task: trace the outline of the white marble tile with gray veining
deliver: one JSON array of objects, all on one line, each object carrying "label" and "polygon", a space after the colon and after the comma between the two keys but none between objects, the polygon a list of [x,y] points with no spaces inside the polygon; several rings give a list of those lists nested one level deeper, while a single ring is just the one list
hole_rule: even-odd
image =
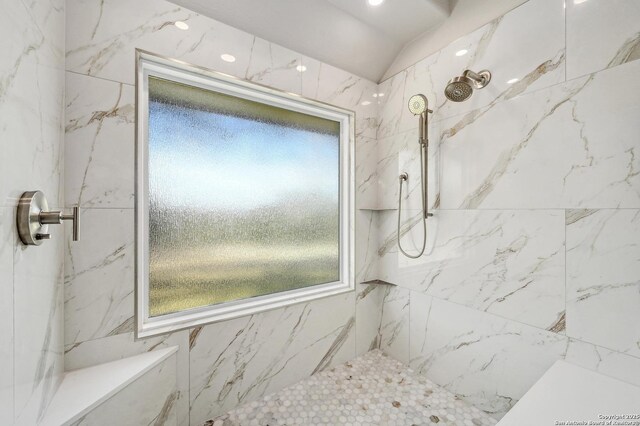
[{"label": "white marble tile with gray veining", "polygon": [[68,243],[66,249],[65,280],[65,345],[71,345],[88,340],[132,331],[134,310],[134,210],[108,209],[82,209],[81,213],[83,222],[81,241]]},{"label": "white marble tile with gray veining", "polygon": [[386,80],[378,85],[378,92],[376,96],[377,105],[378,109],[377,132],[376,136],[379,140],[383,138],[395,135],[401,130],[400,122],[403,112],[402,112],[406,105],[404,101],[405,84],[407,76],[407,71],[401,71],[401,72]]},{"label": "white marble tile with gray veining", "polygon": [[301,64],[301,55],[275,44],[259,38],[254,37],[251,47],[248,67],[244,76],[238,76],[250,81],[296,94],[300,94],[302,90],[302,79],[301,74],[298,68]]},{"label": "white marble tile with gray veining", "polygon": [[637,119],[640,109],[634,94],[640,90],[640,83],[634,77],[640,69],[640,62],[633,62],[600,73],[532,93],[445,121],[440,135],[444,171],[440,182],[442,208],[583,208],[640,207],[640,157],[637,153],[640,123]]},{"label": "white marble tile with gray veining", "polygon": [[355,216],[356,220],[355,251],[355,279],[357,284],[366,281],[378,278],[377,258],[378,242],[377,236],[378,218],[377,214],[373,211],[356,209]]},{"label": "white marble tile with gray veining", "polygon": [[378,165],[377,169],[378,185],[378,205],[385,208],[398,209],[399,175],[407,172],[408,178],[403,184],[402,210],[422,209],[422,191],[421,167],[426,167],[427,176],[428,198],[427,202],[430,210],[439,207],[439,184],[442,167],[438,143],[430,143],[427,150],[428,164],[422,166],[420,161],[424,162],[418,140],[418,132],[416,128],[378,141]]},{"label": "white marble tile with gray veining", "polygon": [[410,291],[410,306],[409,327],[410,337],[409,360],[406,364],[415,365],[420,365],[423,361],[423,354],[426,353],[427,337],[427,330],[429,318],[433,301],[432,297],[423,293],[414,291]]},{"label": "white marble tile with gray veining", "polygon": [[64,69],[65,44],[65,0],[21,0],[24,5],[28,8],[33,20],[40,30],[46,36],[43,40],[43,46],[45,55],[40,62],[42,65],[49,66],[58,70]]},{"label": "white marble tile with gray veining", "polygon": [[598,346],[573,339],[570,339],[568,349],[565,360],[569,362],[600,373],[635,385],[640,387],[640,358],[628,355]]},{"label": "white marble tile with gray veining", "polygon": [[360,283],[378,278],[377,261],[378,257],[377,253],[378,247],[377,233],[378,225],[378,215],[375,211],[365,210],[356,210],[356,262],[355,310],[356,352],[359,356],[374,348],[379,348],[380,344],[378,330],[380,322],[382,299],[384,288],[378,285],[364,285]]},{"label": "white marble tile with gray veining", "polygon": [[[51,229],[52,239],[37,247],[24,247],[13,230],[15,224],[14,213],[18,198],[23,191],[39,189],[44,191],[52,208],[61,207],[61,188],[62,132],[64,84],[62,45],[64,32],[64,3],[58,0],[50,2],[15,1],[5,3],[0,20],[0,37],[3,41],[3,61],[0,67],[0,127],[3,139],[10,145],[0,157],[0,205],[8,207],[2,209],[3,223],[1,232],[4,237],[0,250],[0,268],[3,302],[11,305],[2,311],[12,317],[3,319],[3,348],[0,352],[7,376],[0,374],[0,391],[2,395],[0,422],[19,425],[35,425],[42,417],[61,379],[63,371],[62,278],[64,228]],[[6,391],[11,395],[5,399]]]},{"label": "white marble tile with gray veining", "polygon": [[[563,333],[565,301],[564,282],[564,213],[553,210],[516,211],[434,210],[434,216],[427,220],[427,253],[418,259],[408,259],[398,252],[396,242],[397,212],[383,213],[380,227],[381,237],[379,273],[380,278],[420,292],[541,328]],[[402,246],[411,253],[417,252],[422,243],[422,227],[419,210],[403,212]]]},{"label": "white marble tile with gray veining", "polygon": [[354,293],[341,295],[240,318],[191,330],[190,374],[191,424],[200,424],[235,407],[242,402],[250,401],[283,388],[327,367],[339,364],[355,357]]},{"label": "white marble tile with gray veining", "polygon": [[567,337],[503,319],[486,313],[434,298],[428,315],[419,316],[424,320],[428,319],[428,324],[419,323],[414,315],[411,327],[417,333],[426,331],[422,345],[412,345],[410,368],[419,373],[425,374],[429,379],[496,418],[502,417],[528,390],[556,360],[564,358],[567,348]]},{"label": "white marble tile with gray veining", "polygon": [[176,385],[176,356],[172,355],[160,364],[149,371],[71,425],[76,426],[84,426],[105,424],[105,423],[122,426],[159,425],[178,425],[176,404],[178,397],[178,391]]},{"label": "white marble tile with gray veining", "polygon": [[176,360],[176,382],[177,390],[175,402],[176,415],[179,426],[189,426],[189,330],[183,330],[174,333],[136,340],[133,332],[125,333],[72,344],[65,347],[65,369],[70,370],[84,368],[133,356],[146,352],[173,346],[178,346],[179,348],[175,356]]},{"label": "white marble tile with gray veining", "polygon": [[410,304],[410,291],[403,287],[384,285],[382,299],[380,324],[378,331],[379,348],[386,354],[406,364],[409,362],[409,344],[410,332],[409,328]]},{"label": "white marble tile with gray veining", "polygon": [[37,247],[23,245],[16,241],[14,247],[14,342],[15,422],[19,425],[28,425],[35,424],[41,419],[61,380],[64,369],[63,356],[63,259],[65,234],[63,226],[51,231],[52,239]]},{"label": "white marble tile with gray veining", "polygon": [[640,308],[640,247],[637,242],[640,231],[640,210],[634,209],[581,210],[567,211],[567,336],[640,358]]},{"label": "white marble tile with gray veining", "polygon": [[[295,93],[301,93],[301,78],[296,68],[300,64],[301,56],[294,52],[165,1],[143,0],[132,3],[125,0],[106,0],[99,3],[86,0],[72,0],[67,4],[69,21],[76,23],[67,27],[67,70],[129,84],[134,84],[135,49],[142,49],[158,54],[179,59],[245,79]],[[173,24],[177,21],[184,21],[189,27],[187,31],[180,30]],[[236,59],[232,62],[221,60],[221,54],[230,54]]]},{"label": "white marble tile with gray veining", "polygon": [[129,85],[67,72],[66,82],[65,189],[65,202],[67,206],[134,208],[134,141],[135,125],[134,88]]},{"label": "white marble tile with gray veining", "polygon": [[598,0],[594,1],[567,1],[566,17],[567,21],[567,79],[573,78],[640,59],[640,26],[637,22],[640,18],[640,3],[635,0],[611,0],[607,1]]},{"label": "white marble tile with gray veining", "polygon": [[[72,0],[67,3],[67,21],[72,24],[67,26],[66,64],[67,70],[133,85],[135,77],[134,51],[138,48],[166,56],[183,58],[191,53],[200,53],[201,59],[218,62],[221,53],[212,45],[216,32],[206,18],[168,2],[148,0],[139,1],[134,4],[120,0],[109,0],[98,2],[87,0]],[[242,51],[248,52],[254,37],[238,38],[238,43],[244,42]],[[238,57],[238,65],[242,64],[238,71],[247,69],[250,58]],[[177,21],[182,21],[189,25],[189,30],[183,31],[172,25]],[[209,55],[201,55],[205,50],[211,50]]]},{"label": "white marble tile with gray veining", "polygon": [[356,154],[355,169],[356,208],[375,208],[378,204],[377,167],[377,141],[373,139],[361,137],[356,140],[355,149]]},{"label": "white marble tile with gray veining", "polygon": [[369,351],[380,347],[380,337],[379,328],[381,323],[382,307],[382,301],[385,290],[385,286],[376,284],[356,284],[356,303],[355,307],[356,317],[356,354],[359,356]]},{"label": "white marble tile with gray veining", "polygon": [[302,96],[348,109],[356,112],[356,133],[357,137],[376,138],[377,108],[376,96],[378,87],[375,83],[337,68],[308,57],[302,56],[302,65],[305,71],[301,73],[302,81]]},{"label": "white marble tile with gray veining", "polygon": [[[37,12],[37,18],[32,17],[34,12],[20,1],[6,3],[0,18],[0,36],[3,41],[3,61],[0,67],[0,126],[4,140],[11,145],[0,158],[0,168],[3,172],[3,177],[0,181],[0,205],[14,207],[22,191],[40,189],[47,195],[50,207],[60,207],[61,159],[62,152],[60,142],[63,112],[62,107],[64,95],[64,78],[61,70],[63,57],[52,52],[56,37],[55,31],[61,32],[63,28],[57,28],[52,24],[44,29],[48,32],[43,33],[39,25],[44,25],[42,19],[43,10]],[[59,23],[59,14],[65,11],[52,10],[52,20]]]},{"label": "white marble tile with gray veining", "polygon": [[14,398],[13,380],[14,364],[14,338],[13,285],[13,247],[16,242],[14,227],[14,208],[2,208],[0,210],[0,336],[2,336],[2,345],[0,345],[0,363],[3,367],[0,371],[0,424],[12,424],[13,420]]}]

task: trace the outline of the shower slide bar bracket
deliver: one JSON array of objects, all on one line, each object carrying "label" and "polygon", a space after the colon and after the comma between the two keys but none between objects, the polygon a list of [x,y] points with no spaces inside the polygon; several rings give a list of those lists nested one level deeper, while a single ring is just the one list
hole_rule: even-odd
[{"label": "shower slide bar bracket", "polygon": [[25,245],[41,245],[44,240],[51,239],[51,235],[48,230],[48,225],[60,224],[64,221],[70,220],[73,226],[72,233],[72,237],[73,241],[79,241],[79,207],[74,207],[72,213],[66,214],[61,211],[49,211],[47,200],[42,191],[27,191],[22,194],[18,203],[16,219],[19,237]]}]

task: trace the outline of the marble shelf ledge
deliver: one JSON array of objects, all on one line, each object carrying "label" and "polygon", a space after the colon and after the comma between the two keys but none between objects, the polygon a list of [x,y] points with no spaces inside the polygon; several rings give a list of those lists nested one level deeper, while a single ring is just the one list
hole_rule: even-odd
[{"label": "marble shelf ledge", "polygon": [[364,281],[366,282],[362,282],[359,284],[366,285],[382,285],[397,286],[397,285],[392,283],[377,279],[373,279],[375,280]]},{"label": "marble shelf ledge", "polygon": [[66,372],[61,383],[48,408],[41,423],[44,426],[57,426],[70,424],[78,420],[152,369],[177,352],[178,346],[153,351],[131,357],[77,370]]}]

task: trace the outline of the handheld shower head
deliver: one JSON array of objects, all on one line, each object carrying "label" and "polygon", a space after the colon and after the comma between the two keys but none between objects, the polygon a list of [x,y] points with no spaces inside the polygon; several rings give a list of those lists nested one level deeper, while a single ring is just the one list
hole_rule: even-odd
[{"label": "handheld shower head", "polygon": [[428,101],[424,95],[420,94],[416,94],[409,99],[408,106],[411,113],[415,115],[419,115],[427,111]]},{"label": "handheld shower head", "polygon": [[425,95],[420,94],[416,94],[409,99],[408,106],[409,109],[412,114],[420,116],[419,133],[419,143],[423,145],[428,144],[428,122],[427,113],[431,113],[433,111],[428,109],[428,100]]},{"label": "handheld shower head", "polygon": [[426,221],[432,214],[428,212],[428,144],[428,113],[434,112],[428,108],[428,99],[423,94],[416,94],[409,99],[408,106],[410,112],[419,117],[419,132],[420,172],[422,207],[423,237],[423,242],[421,251],[415,255],[410,254],[404,251],[401,242],[401,232],[402,196],[403,184],[408,178],[408,174],[405,172],[399,175],[398,214],[397,242],[400,251],[406,256],[413,259],[419,258],[425,251],[427,240],[427,231]]},{"label": "handheld shower head", "polygon": [[491,73],[486,70],[481,71],[477,73],[466,69],[461,76],[455,77],[448,82],[444,92],[446,97],[453,102],[461,102],[467,100],[473,93],[473,89],[481,89],[489,83],[491,79]]}]

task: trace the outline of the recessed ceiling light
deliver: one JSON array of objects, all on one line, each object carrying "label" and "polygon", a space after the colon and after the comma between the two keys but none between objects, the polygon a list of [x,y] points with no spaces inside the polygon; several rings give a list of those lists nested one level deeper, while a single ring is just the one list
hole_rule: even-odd
[{"label": "recessed ceiling light", "polygon": [[226,62],[231,62],[229,63],[235,62],[236,59],[235,56],[234,56],[230,54],[226,54],[226,53],[221,55],[221,59]]},{"label": "recessed ceiling light", "polygon": [[361,105],[366,106],[371,104],[371,102],[369,101],[363,101],[361,104]]},{"label": "recessed ceiling light", "polygon": [[517,78],[513,78],[509,80],[508,79],[507,84],[512,84],[517,82],[518,81],[520,80]]},{"label": "recessed ceiling light", "polygon": [[375,93],[372,95],[374,98],[378,97],[378,95],[379,94]]},{"label": "recessed ceiling light", "polygon": [[383,3],[384,0],[368,0],[368,3],[373,6],[377,6]]},{"label": "recessed ceiling light", "polygon": [[174,24],[176,27],[182,30],[187,30],[189,27],[190,26],[186,23],[182,21],[176,21]]},{"label": "recessed ceiling light", "polygon": [[466,55],[468,52],[468,50],[467,49],[463,49],[458,51],[454,54],[459,57],[462,56]]},{"label": "recessed ceiling light", "polygon": [[385,94],[381,92],[382,93],[378,93],[377,96],[380,97],[384,97],[385,95]]},{"label": "recessed ceiling light", "polygon": [[307,67],[303,65],[298,65],[296,68],[297,71],[300,72],[305,72],[307,69]]}]

